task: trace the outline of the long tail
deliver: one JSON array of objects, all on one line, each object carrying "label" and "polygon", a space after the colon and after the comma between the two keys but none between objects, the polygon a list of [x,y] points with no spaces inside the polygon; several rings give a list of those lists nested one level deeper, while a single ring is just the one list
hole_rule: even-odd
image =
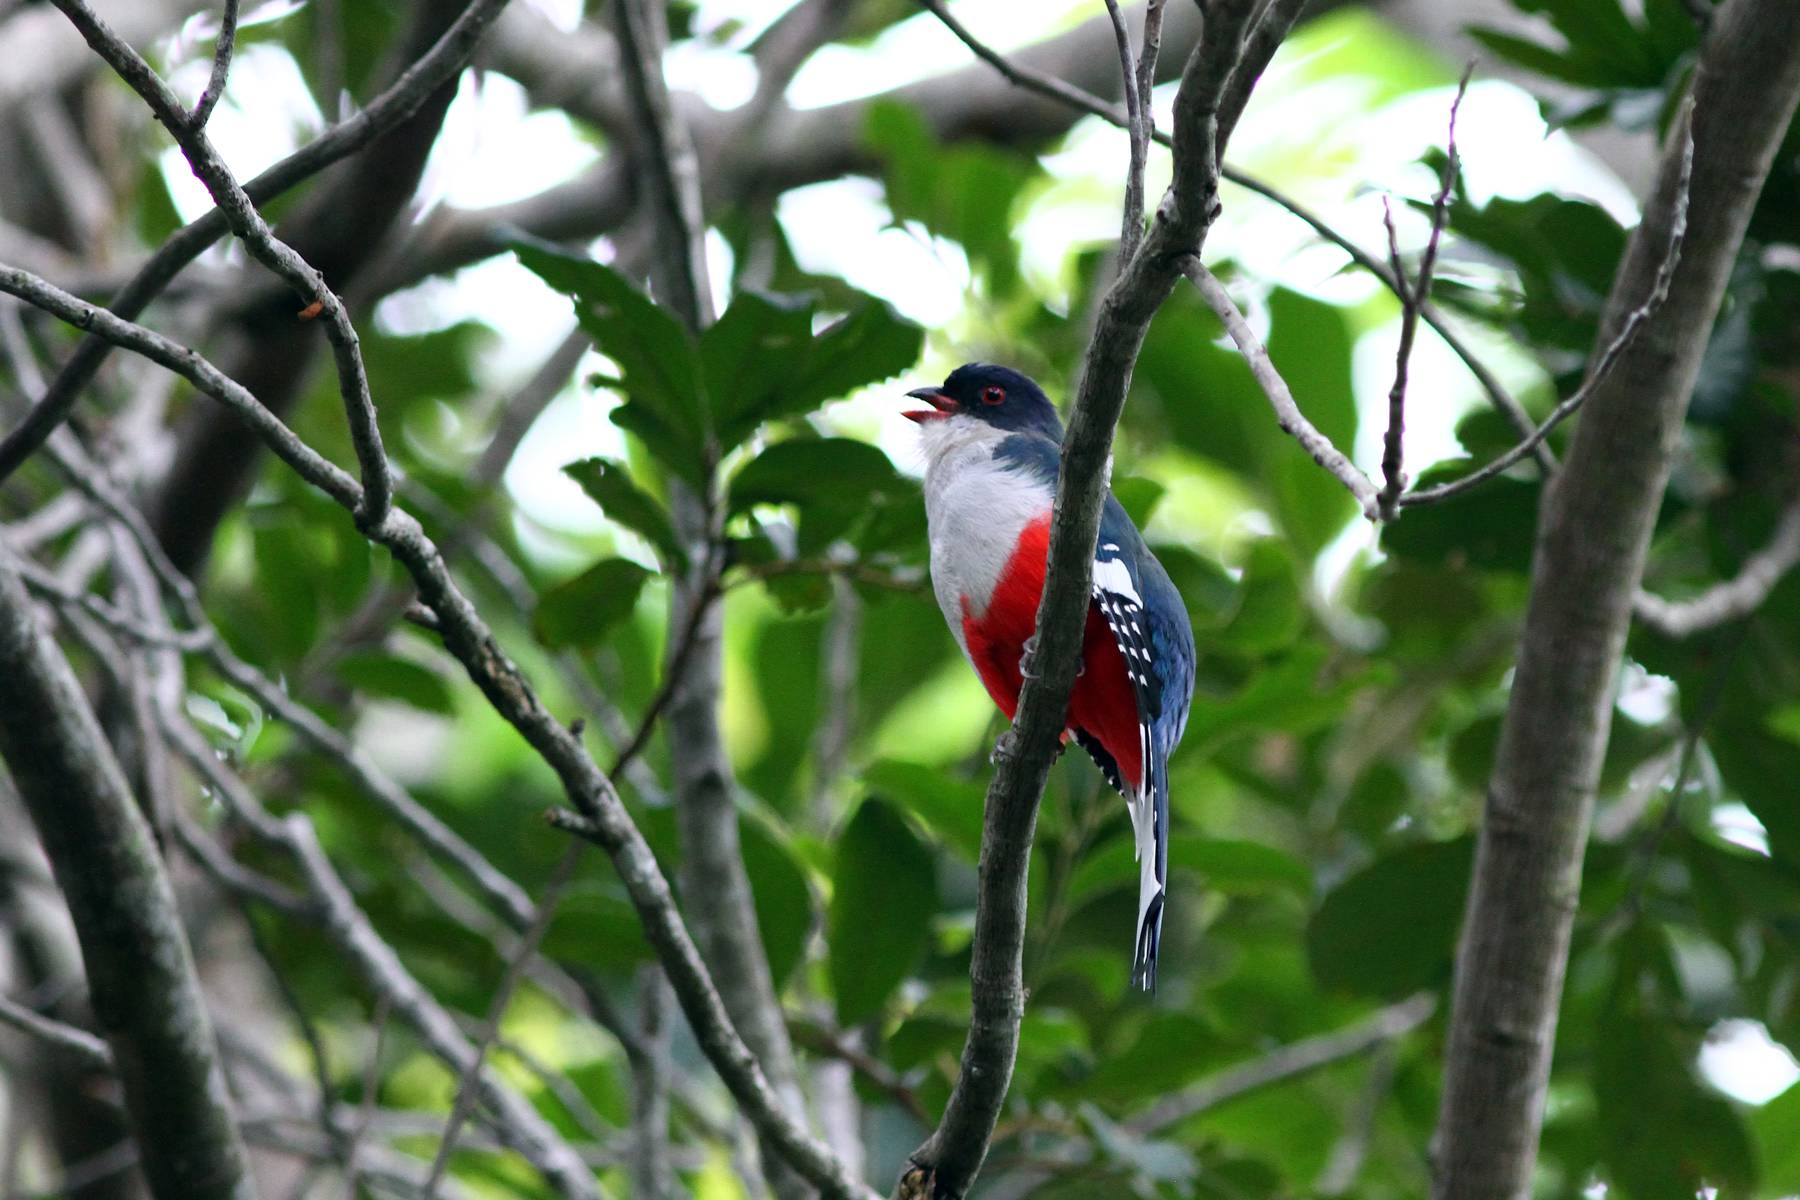
[{"label": "long tail", "polygon": [[1132,984],[1150,992],[1155,991],[1166,886],[1169,818],[1166,757],[1153,751],[1148,764],[1148,793],[1130,805],[1136,841],[1136,855],[1140,868],[1140,890],[1132,973]]}]

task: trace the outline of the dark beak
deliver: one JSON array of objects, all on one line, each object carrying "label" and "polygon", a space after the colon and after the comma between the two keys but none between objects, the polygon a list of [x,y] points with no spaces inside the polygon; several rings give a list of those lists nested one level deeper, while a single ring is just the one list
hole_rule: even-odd
[{"label": "dark beak", "polygon": [[908,419],[917,423],[945,419],[957,412],[959,407],[956,401],[943,393],[936,387],[921,387],[905,393],[912,398],[922,400],[932,406],[931,409],[906,411],[903,415]]}]

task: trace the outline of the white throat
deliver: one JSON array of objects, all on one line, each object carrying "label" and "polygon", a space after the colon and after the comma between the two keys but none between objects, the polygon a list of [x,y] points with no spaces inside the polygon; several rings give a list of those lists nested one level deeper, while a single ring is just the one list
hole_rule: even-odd
[{"label": "white throat", "polygon": [[995,587],[1026,525],[1048,512],[1054,499],[1049,486],[1028,472],[994,459],[994,451],[1009,433],[965,414],[921,423],[921,444],[926,464],[924,491],[928,521],[933,587],[942,612],[965,653],[963,630],[964,604],[977,620],[985,613]]}]

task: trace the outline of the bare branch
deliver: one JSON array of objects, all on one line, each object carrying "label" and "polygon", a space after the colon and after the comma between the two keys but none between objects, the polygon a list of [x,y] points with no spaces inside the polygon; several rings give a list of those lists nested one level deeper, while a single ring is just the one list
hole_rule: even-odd
[{"label": "bare branch", "polygon": [[1119,256],[1121,261],[1128,260],[1143,238],[1145,172],[1150,132],[1146,117],[1150,97],[1147,93],[1140,94],[1139,77],[1132,52],[1130,32],[1117,0],[1104,0],[1114,30],[1120,63],[1127,118],[1130,153],[1124,196]]},{"label": "bare branch", "polygon": [[1404,470],[1404,432],[1407,377],[1421,309],[1429,300],[1439,245],[1448,217],[1448,204],[1460,168],[1456,140],[1456,119],[1475,65],[1472,59],[1465,68],[1450,108],[1445,161],[1438,191],[1433,201],[1430,233],[1419,264],[1417,279],[1410,285],[1405,284],[1391,208],[1384,199],[1384,216],[1389,238],[1391,263],[1396,279],[1403,283],[1399,293],[1402,309],[1394,382],[1389,392],[1389,419],[1384,441],[1382,468],[1384,483],[1376,499],[1381,520],[1393,521],[1399,515],[1398,500],[1407,482]]},{"label": "bare branch", "polygon": [[1800,494],[1785,505],[1769,542],[1746,559],[1736,576],[1683,601],[1671,601],[1640,589],[1633,605],[1638,622],[1669,638],[1683,638],[1746,617],[1759,608],[1783,577],[1800,563]]},{"label": "bare branch", "polygon": [[1243,46],[1220,101],[1219,138],[1221,148],[1229,138],[1248,103],[1253,88],[1307,5],[1308,0],[1269,0],[1243,40]]},{"label": "bare branch", "polygon": [[534,919],[523,934],[496,987],[468,1064],[463,1068],[451,1108],[436,1151],[425,1186],[427,1200],[435,1194],[447,1168],[458,1139],[479,1095],[479,1081],[488,1052],[497,1040],[502,1019],[511,998],[548,931],[558,907],[580,861],[583,845],[572,841],[550,876]]},{"label": "bare branch", "polygon": [[0,752],[32,817],[80,937],[96,1018],[110,1042],[147,1180],[155,1191],[205,1200],[250,1200],[253,1190],[193,964],[169,883],[144,821],[69,664],[37,622],[9,550],[0,543],[0,705]]},{"label": "bare branch", "polygon": [[[459,1072],[468,1070],[477,1054],[454,1020],[407,969],[391,946],[378,934],[326,856],[310,820],[301,812],[278,818],[268,813],[240,779],[228,770],[181,715],[163,709],[158,717],[172,748],[225,805],[258,836],[281,848],[293,860],[320,911],[323,927],[368,982],[418,1034],[435,1055]],[[495,1113],[497,1131],[508,1144],[519,1151],[563,1196],[588,1200],[601,1194],[590,1173],[551,1126],[519,1094],[486,1070],[478,1074],[482,1099]]]},{"label": "bare branch", "polygon": [[94,49],[147,104],[176,141],[186,159],[252,257],[290,285],[301,298],[303,317],[322,316],[334,353],[342,397],[361,468],[363,497],[357,519],[367,525],[379,524],[392,504],[394,476],[384,450],[357,335],[345,305],[316,269],[274,234],[205,134],[188,116],[180,101],[142,57],[108,28],[85,0],[53,0]]},{"label": "bare branch", "polygon": [[1408,493],[1398,498],[1401,507],[1441,502],[1467,492],[1508,469],[1544,442],[1551,432],[1604,386],[1615,365],[1644,326],[1654,316],[1667,297],[1680,260],[1688,223],[1694,155],[1692,132],[1693,98],[1691,94],[1679,125],[1684,139],[1679,150],[1677,186],[1661,260],[1644,300],[1628,312],[1614,337],[1606,344],[1580,388],[1563,400],[1525,440],[1476,471],[1444,484]]},{"label": "bare branch", "polygon": [[1253,376],[1275,410],[1278,427],[1294,438],[1316,463],[1349,489],[1367,519],[1375,522],[1381,517],[1375,484],[1341,452],[1301,412],[1288,387],[1263,346],[1221,284],[1196,257],[1187,262],[1187,276],[1220,320],[1252,371]]},{"label": "bare branch", "polygon": [[1149,232],[1101,301],[1063,447],[1044,587],[1015,720],[994,751],[997,766],[986,797],[976,918],[971,955],[972,1015],[957,1082],[936,1132],[914,1152],[900,1186],[902,1194],[927,1189],[938,1200],[963,1197],[984,1159],[1011,1076],[1025,1000],[1022,975],[1027,866],[1038,808],[1050,765],[1059,748],[1089,603],[1091,566],[1115,428],[1122,411],[1132,371],[1150,321],[1179,280],[1180,265],[1197,254],[1218,207],[1218,106],[1254,5],[1248,0],[1217,0],[1207,8],[1205,36],[1185,63],[1174,109],[1174,175]]},{"label": "bare branch", "polygon": [[1436,994],[1422,993],[1380,1010],[1348,1027],[1287,1044],[1262,1056],[1219,1072],[1164,1098],[1125,1123],[1127,1128],[1140,1135],[1150,1135],[1249,1093],[1285,1081],[1357,1055],[1406,1035],[1427,1021],[1437,1009]]},{"label": "bare branch", "polygon": [[76,1026],[44,1016],[32,1009],[0,995],[0,1021],[61,1050],[73,1053],[91,1067],[110,1072],[113,1068],[112,1053],[104,1040]]},{"label": "bare branch", "polygon": [[[408,119],[442,84],[460,69],[474,46],[508,0],[472,0],[468,8],[434,46],[362,112],[337,124],[318,138],[243,185],[243,192],[255,203],[264,203],[363,147]],[[0,483],[10,476],[63,422],[112,349],[112,343],[98,337],[86,337],[26,416],[0,443]],[[134,319],[198,255],[230,230],[224,210],[217,207],[173,234],[112,299],[109,307],[126,320]]]},{"label": "bare branch", "polygon": [[[809,1179],[832,1197],[864,1197],[872,1194],[849,1175],[782,1104],[758,1064],[733,1027],[706,966],[682,922],[656,858],[630,818],[614,788],[570,730],[547,710],[516,666],[502,652],[485,622],[451,578],[440,553],[412,516],[397,508],[364,535],[391,551],[416,582],[422,601],[436,614],[444,643],[493,705],[555,771],[583,820],[582,834],[602,846],[613,860],[702,1048],[749,1117]],[[361,490],[355,479],[317,454],[246,391],[194,351],[83,302],[20,270],[0,267],[0,287],[81,328],[90,329],[183,375],[201,392],[240,413],[270,448],[302,477],[354,514],[360,506]]]},{"label": "bare branch", "polygon": [[631,1165],[634,1200],[667,1200],[675,1194],[676,1184],[670,1168],[668,1139],[671,1024],[668,1019],[668,983],[660,969],[650,965],[639,972],[638,1005],[640,1015],[638,1033],[644,1053],[633,1061],[632,1088],[632,1134]]},{"label": "bare branch", "polygon": [[189,116],[189,127],[196,132],[204,129],[214,109],[223,96],[227,85],[229,68],[234,49],[240,5],[238,0],[225,0],[220,29],[216,41],[214,58],[209,81]]},{"label": "bare branch", "polygon": [[[1011,82],[1129,130],[1132,118],[1118,107],[1059,78],[1016,64],[979,41],[935,0],[920,0],[973,52]],[[1267,199],[1308,225],[1320,236],[1346,253],[1356,265],[1373,275],[1404,301],[1408,292],[1404,279],[1297,201],[1259,179],[1226,165],[1220,167],[1220,177]],[[1536,427],[1524,409],[1426,298],[1419,306],[1419,315],[1466,365],[1493,404],[1522,435],[1529,437]],[[1271,56],[1275,46],[1264,43],[1284,18],[1290,26],[1300,5],[1284,0],[1267,15],[1274,24],[1260,25],[1248,42],[1248,50]],[[1546,471],[1555,470],[1556,460],[1541,439],[1527,447]],[[1173,146],[1170,134],[1150,128],[1150,137],[1160,145]],[[1150,61],[1148,75],[1154,78],[1154,61]]]},{"label": "bare branch", "polygon": [[[1664,145],[1657,180],[1613,282],[1600,330],[1594,376],[1609,353],[1616,362],[1587,401],[1561,473],[1540,504],[1527,615],[1487,796],[1459,950],[1434,1158],[1433,1196],[1441,1200],[1509,1200],[1530,1191],[1594,799],[1612,722],[1615,684],[1647,550],[1695,378],[1764,181],[1800,100],[1800,41],[1776,35],[1790,23],[1786,0],[1735,0],[1720,7],[1700,50],[1692,84],[1694,97]],[[1669,271],[1666,248],[1684,219],[1687,227],[1678,270]],[[1642,297],[1667,293],[1648,313]]]}]

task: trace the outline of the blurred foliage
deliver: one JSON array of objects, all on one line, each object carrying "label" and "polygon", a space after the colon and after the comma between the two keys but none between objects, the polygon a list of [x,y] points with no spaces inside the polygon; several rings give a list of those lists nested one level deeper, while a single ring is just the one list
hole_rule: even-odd
[{"label": "blurred foliage", "polygon": [[[1425,1195],[1451,959],[1526,586],[1541,482],[1527,465],[1457,503],[1411,511],[1373,544],[1349,497],[1282,433],[1213,318],[1183,289],[1152,326],[1120,433],[1118,486],[1189,603],[1201,654],[1193,720],[1173,770],[1173,882],[1159,994],[1144,999],[1126,986],[1137,877],[1125,808],[1078,754],[1053,770],[1031,866],[1027,1014],[1008,1111],[984,1180],[1040,1180],[1032,1196],[1259,1197]],[[970,265],[975,327],[930,335],[839,278],[801,270],[770,203],[717,216],[737,263],[771,263],[758,287],[736,286],[716,325],[694,337],[621,271],[569,250],[520,242],[516,256],[573,306],[606,361],[578,389],[621,432],[617,454],[569,463],[597,532],[545,528],[509,496],[466,481],[497,412],[479,366],[493,339],[479,322],[408,335],[371,327],[362,342],[397,457],[471,590],[560,717],[584,716],[601,759],[618,732],[593,719],[592,692],[633,723],[656,695],[668,642],[666,574],[688,564],[668,507],[672,480],[714,485],[728,542],[724,718],[741,790],[743,842],[772,973],[794,1013],[832,1026],[880,1071],[856,1073],[872,1179],[885,1184],[923,1132],[906,1100],[940,1111],[967,1027],[969,947],[988,750],[999,725],[931,601],[915,463],[889,459],[847,396],[977,356],[1021,363],[1063,395],[1078,371],[1086,304],[1111,268],[1094,245],[1071,248],[1067,295],[1051,295],[1020,262],[1020,222],[1053,181],[1048,156],[935,142],[916,112],[888,101],[871,108],[864,136],[894,222],[960,248]],[[1577,921],[1536,1192],[1543,1198],[1779,1197],[1800,1192],[1800,1088],[1757,1108],[1724,1095],[1699,1071],[1700,1049],[1723,1020],[1759,1021],[1776,1041],[1800,1048],[1800,579],[1789,579],[1751,620],[1680,643],[1634,631]],[[328,504],[274,470],[224,531],[208,601],[231,644],[380,756],[432,810],[536,895],[565,846],[537,817],[561,791],[425,631],[380,622],[403,592],[396,571]],[[1800,464],[1799,154],[1779,161],[1726,302],[1653,546],[1649,586],[1679,598],[1729,575],[1764,541]],[[482,1013],[503,963],[459,885],[234,688],[200,677],[192,704],[218,742],[282,803],[305,807],[381,930],[446,1004]],[[1593,202],[1548,193],[1454,202],[1442,301],[1541,366],[1535,409],[1576,386],[1627,232]],[[1678,0],[1516,0],[1539,32],[1479,34],[1491,51],[1558,84],[1551,123],[1656,128],[1687,86],[1699,32]],[[1312,420],[1342,447],[1358,443],[1357,348],[1379,303],[1240,279],[1274,356]],[[1423,990],[1439,998],[1438,1015],[1406,1036],[1146,1129],[1134,1122],[1157,1100]],[[619,883],[594,855],[559,912],[545,951],[631,1008],[647,948]],[[362,86],[392,31],[391,5],[308,5],[253,32],[291,49],[324,110]],[[612,1127],[629,1122],[629,1071],[619,1047],[528,984],[505,1025]],[[1361,72],[1370,107],[1442,87],[1447,70],[1363,15],[1321,40],[1337,72]],[[279,959],[332,1043],[349,1043],[371,1010],[328,943],[301,925],[266,923]],[[379,1101],[444,1111],[452,1085],[408,1034],[387,1038]],[[740,1195],[710,1114],[685,1112],[676,1105],[685,1185],[706,1196]],[[626,794],[672,880],[680,854],[665,793],[673,747],[656,735],[645,758],[656,787]],[[539,1195],[509,1157],[465,1151],[454,1170],[474,1195]],[[1498,453],[1511,434],[1483,409],[1457,427],[1467,457],[1424,471],[1425,484]],[[852,695],[829,694],[826,649],[838,622],[855,621]],[[559,1126],[579,1128],[543,1080],[503,1053],[507,1072]],[[333,403],[295,418],[304,435],[348,462]],[[169,226],[169,196],[148,178],[135,219],[147,232]],[[347,1045],[328,1065],[345,1104],[359,1103],[361,1067]],[[869,4],[851,38],[869,39],[908,10]],[[819,756],[823,722],[846,723],[840,771]],[[713,1086],[684,1031],[676,1066]]]}]

